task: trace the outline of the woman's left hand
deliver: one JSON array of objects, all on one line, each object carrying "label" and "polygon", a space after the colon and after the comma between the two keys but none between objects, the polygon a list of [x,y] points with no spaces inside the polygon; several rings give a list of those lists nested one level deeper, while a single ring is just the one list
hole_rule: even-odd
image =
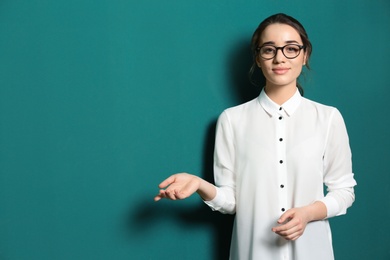
[{"label": "woman's left hand", "polygon": [[280,226],[273,227],[272,231],[288,240],[297,240],[304,233],[307,223],[323,219],[327,216],[327,209],[324,203],[317,201],[312,204],[304,207],[298,208],[293,208],[288,210],[279,218],[277,222]]},{"label": "woman's left hand", "polygon": [[288,240],[295,240],[299,238],[303,234],[307,224],[309,220],[308,214],[305,208],[293,208],[288,210],[279,218],[277,222],[280,225],[272,228],[272,231]]}]

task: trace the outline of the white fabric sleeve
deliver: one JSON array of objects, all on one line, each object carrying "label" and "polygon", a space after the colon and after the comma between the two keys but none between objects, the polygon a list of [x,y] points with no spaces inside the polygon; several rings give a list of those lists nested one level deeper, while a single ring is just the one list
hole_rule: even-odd
[{"label": "white fabric sleeve", "polygon": [[235,190],[234,162],[235,155],[234,148],[234,139],[230,122],[226,110],[220,116],[217,123],[215,144],[214,157],[214,177],[217,188],[217,192],[216,196],[213,200],[204,202],[214,210],[220,211],[222,213],[234,214],[236,209]]},{"label": "white fabric sleeve", "polygon": [[209,201],[204,201],[204,203],[210,207],[213,211],[218,211],[225,214],[234,214],[235,212],[235,205],[227,200],[226,197],[226,193],[223,189],[223,188],[216,187],[217,192],[215,198]]},{"label": "white fabric sleeve", "polygon": [[327,206],[327,218],[329,218],[340,215],[345,214],[354,201],[355,200],[354,187],[357,184],[354,178],[354,175],[352,171],[352,156],[349,144],[349,140],[344,121],[340,113],[337,109],[334,109],[330,120],[324,155],[324,183],[327,187],[327,194],[321,201]]}]

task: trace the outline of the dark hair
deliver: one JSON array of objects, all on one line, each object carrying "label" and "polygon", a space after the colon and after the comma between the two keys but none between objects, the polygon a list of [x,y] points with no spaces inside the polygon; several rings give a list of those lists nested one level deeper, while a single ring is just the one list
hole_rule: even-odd
[{"label": "dark hair", "polygon": [[[252,84],[257,85],[255,80],[253,80],[253,75],[255,71],[258,67],[256,62],[256,58],[258,54],[257,48],[258,48],[261,35],[265,29],[267,27],[272,24],[279,23],[288,25],[294,28],[298,32],[305,47],[304,50],[307,56],[306,65],[307,68],[310,69],[309,63],[309,59],[312,51],[312,45],[305,30],[303,26],[299,21],[292,17],[282,13],[278,13],[267,18],[259,24],[252,37],[251,43],[251,47],[253,63],[251,69],[250,67],[249,76]],[[302,87],[297,81],[297,87],[302,95],[304,92]]]}]

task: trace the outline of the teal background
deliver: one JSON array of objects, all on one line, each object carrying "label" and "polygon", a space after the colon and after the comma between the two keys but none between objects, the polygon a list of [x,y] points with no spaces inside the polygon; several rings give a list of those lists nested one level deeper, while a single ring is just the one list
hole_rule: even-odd
[{"label": "teal background", "polygon": [[260,21],[275,12],[285,12],[297,18],[305,25],[314,47],[311,63],[312,68],[301,81],[307,98],[338,107],[344,116],[348,128],[353,155],[354,170],[357,181],[356,202],[346,215],[331,220],[336,259],[390,259],[390,201],[389,147],[390,119],[389,114],[390,0],[308,1],[269,0],[260,1],[206,0],[190,1],[68,0],[42,1],[0,0],[0,259],[219,259],[227,259],[232,217],[212,212],[195,196],[187,200],[153,202],[158,183],[172,173],[186,171],[212,180],[211,168],[215,121],[223,109],[243,102],[256,96],[259,91],[249,84],[246,76],[251,60],[249,48],[250,37]]}]

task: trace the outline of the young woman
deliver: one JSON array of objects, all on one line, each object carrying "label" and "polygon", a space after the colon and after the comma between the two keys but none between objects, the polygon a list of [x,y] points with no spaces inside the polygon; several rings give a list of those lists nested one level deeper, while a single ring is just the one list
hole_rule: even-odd
[{"label": "young woman", "polygon": [[[342,116],[337,109],[314,102],[302,97],[302,90],[297,81],[303,66],[308,65],[312,47],[304,28],[297,20],[284,14],[276,14],[263,21],[253,35],[252,42],[254,65],[251,70],[259,66],[267,81],[258,98],[241,105],[226,110],[220,115],[217,126],[214,162],[215,186],[194,175],[183,173],[173,175],[158,185],[161,189],[155,200],[165,198],[173,200],[186,198],[196,192],[213,209],[223,213],[236,214],[229,258],[242,260],[253,259],[270,259],[325,260],[334,259],[328,218],[346,213],[347,208],[351,206],[355,198],[353,188],[356,184],[352,171],[351,155],[348,137]],[[324,196],[323,184],[327,185],[327,192]]]}]

